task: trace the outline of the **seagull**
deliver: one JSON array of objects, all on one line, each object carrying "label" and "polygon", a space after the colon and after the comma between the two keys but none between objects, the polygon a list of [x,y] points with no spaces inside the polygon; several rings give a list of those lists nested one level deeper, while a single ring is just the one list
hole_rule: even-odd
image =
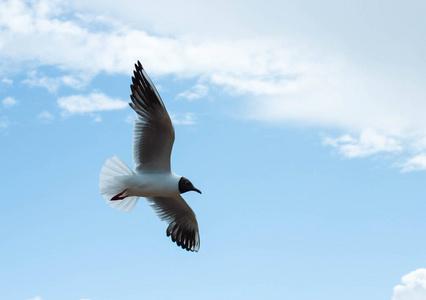
[{"label": "seagull", "polygon": [[158,92],[138,60],[132,79],[131,90],[131,108],[137,113],[138,119],[134,122],[133,139],[133,162],[136,170],[131,170],[121,159],[115,156],[107,160],[101,171],[99,185],[100,192],[110,206],[121,211],[131,211],[140,197],[145,197],[150,206],[161,220],[169,223],[166,233],[179,246],[186,250],[198,252],[200,245],[198,225],[194,212],[180,195],[191,190],[202,194],[188,179],[172,172],[170,165],[170,158],[175,137],[174,129],[170,117]]}]

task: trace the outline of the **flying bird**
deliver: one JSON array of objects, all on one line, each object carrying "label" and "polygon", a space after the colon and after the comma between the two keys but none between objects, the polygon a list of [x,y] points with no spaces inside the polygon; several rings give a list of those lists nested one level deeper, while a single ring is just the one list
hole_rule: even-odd
[{"label": "flying bird", "polygon": [[101,171],[99,185],[100,191],[109,205],[121,211],[131,211],[140,197],[145,197],[158,217],[169,224],[166,232],[177,245],[189,251],[199,251],[200,241],[197,219],[193,211],[180,194],[190,191],[201,193],[188,179],[172,172],[170,165],[170,158],[175,137],[174,128],[164,104],[158,92],[139,61],[137,62],[132,79],[131,90],[131,101],[130,105],[137,114],[138,118],[134,123],[133,138],[133,162],[136,170],[131,170],[121,159],[116,156],[107,160]]}]

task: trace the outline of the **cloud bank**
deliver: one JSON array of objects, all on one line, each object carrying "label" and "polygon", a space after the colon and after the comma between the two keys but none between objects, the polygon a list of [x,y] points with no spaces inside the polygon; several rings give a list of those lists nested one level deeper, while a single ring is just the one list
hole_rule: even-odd
[{"label": "cloud bank", "polygon": [[[342,54],[317,47],[315,43],[290,37],[253,36],[236,39],[218,35],[154,35],[136,27],[99,14],[83,14],[58,1],[37,0],[29,2],[18,0],[1,1],[0,22],[0,75],[7,79],[15,72],[24,72],[28,77],[22,81],[31,86],[41,86],[54,93],[63,85],[77,90],[85,86],[98,74],[124,74],[128,76],[134,62],[140,59],[151,76],[171,75],[183,79],[194,79],[199,82],[191,89],[176,96],[191,100],[204,98],[212,87],[218,88],[230,95],[229,102],[236,95],[245,97],[246,101],[239,110],[247,118],[263,122],[278,123],[294,123],[342,132],[334,136],[325,136],[323,143],[334,148],[345,158],[354,158],[383,155],[394,156],[394,165],[405,171],[426,170],[426,120],[423,113],[426,109],[426,90],[420,73],[385,72],[370,65],[353,62]],[[58,98],[58,105],[68,114],[81,114],[104,110],[120,109],[126,107],[119,99],[111,99],[106,95],[94,93],[90,95],[75,95]],[[60,74],[54,77],[46,76],[39,68],[47,66],[55,68]],[[186,122],[193,122],[187,116]]]}]

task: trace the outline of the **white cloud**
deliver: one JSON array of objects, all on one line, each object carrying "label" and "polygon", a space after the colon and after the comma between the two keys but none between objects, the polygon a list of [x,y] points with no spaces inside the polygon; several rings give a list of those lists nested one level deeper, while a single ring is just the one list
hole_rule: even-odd
[{"label": "white cloud", "polygon": [[402,172],[406,172],[415,171],[426,170],[426,153],[422,153],[417,155],[406,160],[405,162],[398,165],[402,170]]},{"label": "white cloud", "polygon": [[11,97],[7,97],[3,99],[2,103],[5,108],[10,108],[18,104],[18,101]]},{"label": "white cloud", "polygon": [[209,89],[207,86],[200,84],[196,84],[198,85],[193,86],[191,90],[188,90],[179,94],[178,94],[177,98],[185,98],[189,100],[194,100],[200,98],[206,97],[208,93]]},{"label": "white cloud", "polygon": [[45,123],[47,123],[51,122],[55,118],[51,113],[47,111],[44,111],[39,114],[38,114],[37,118],[41,121]]},{"label": "white cloud", "polygon": [[[192,36],[162,37],[150,35],[145,32],[107,18],[84,18],[84,15],[70,12],[65,19],[62,13],[67,8],[59,2],[34,1],[32,5],[21,0],[4,1],[0,16],[1,48],[0,57],[4,59],[0,69],[4,72],[12,69],[30,68],[25,83],[45,87],[54,92],[60,84],[67,84],[73,87],[80,86],[102,71],[111,74],[131,74],[131,66],[139,59],[145,64],[150,74],[157,75],[173,74],[182,77],[203,77],[208,82],[235,89],[239,92],[274,93],[281,90],[280,85],[292,78],[309,65],[295,41],[289,46],[273,39],[242,39],[236,40],[217,38],[201,39]],[[68,72],[69,76],[51,78],[44,76],[34,69],[39,66],[53,66],[64,72]],[[206,92],[205,85],[195,86],[195,93],[202,94]]]},{"label": "white cloud", "polygon": [[195,115],[194,113],[190,113],[176,114],[171,113],[170,116],[171,119],[173,124],[176,125],[192,125],[196,124],[195,119]]},{"label": "white cloud", "polygon": [[418,132],[409,136],[379,134],[375,131],[371,129],[367,129],[362,131],[358,136],[356,135],[345,134],[338,137],[333,137],[327,136],[323,138],[323,144],[327,146],[331,146],[337,149],[342,156],[348,158],[353,158],[377,155],[382,155],[386,154],[386,158],[392,158],[397,162],[392,165],[398,168],[403,172],[419,171],[426,170],[426,134],[422,131]]},{"label": "white cloud", "polygon": [[355,138],[348,134],[335,138],[328,137],[324,138],[323,142],[325,145],[329,145],[338,148],[342,155],[348,158],[363,157],[385,152],[400,152],[402,148],[399,141],[387,136],[379,134],[373,130],[367,129],[360,134],[359,138]]},{"label": "white cloud", "polygon": [[[60,108],[62,108],[65,113],[65,115],[70,114],[83,114],[96,112],[101,111],[105,111],[123,109],[128,106],[128,102],[117,99],[113,99],[102,93],[95,92],[88,95],[75,95],[64,97],[59,98],[57,102]],[[100,121],[96,116],[95,121]]]},{"label": "white cloud", "polygon": [[403,276],[401,280],[402,284],[395,286],[393,295],[392,300],[422,300],[426,299],[426,269],[420,268],[404,276]]}]

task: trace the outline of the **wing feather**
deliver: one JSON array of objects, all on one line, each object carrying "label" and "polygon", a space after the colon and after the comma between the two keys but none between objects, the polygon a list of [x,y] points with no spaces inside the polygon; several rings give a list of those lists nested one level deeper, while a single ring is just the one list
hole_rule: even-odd
[{"label": "wing feather", "polygon": [[133,160],[135,167],[137,173],[143,173],[170,172],[170,158],[175,136],[173,125],[162,100],[158,92],[146,73],[139,61],[135,66],[135,69],[131,87],[132,94],[130,96],[132,103],[129,103],[138,115],[138,119],[135,121],[133,135]]},{"label": "wing feather", "polygon": [[191,208],[181,196],[175,197],[154,197],[146,198],[151,205],[151,207],[157,215],[162,221],[166,221],[169,225],[167,229],[167,236],[171,236],[172,241],[175,242],[179,246],[189,251],[198,251],[200,246],[200,240],[199,236],[198,225],[195,214]]}]

